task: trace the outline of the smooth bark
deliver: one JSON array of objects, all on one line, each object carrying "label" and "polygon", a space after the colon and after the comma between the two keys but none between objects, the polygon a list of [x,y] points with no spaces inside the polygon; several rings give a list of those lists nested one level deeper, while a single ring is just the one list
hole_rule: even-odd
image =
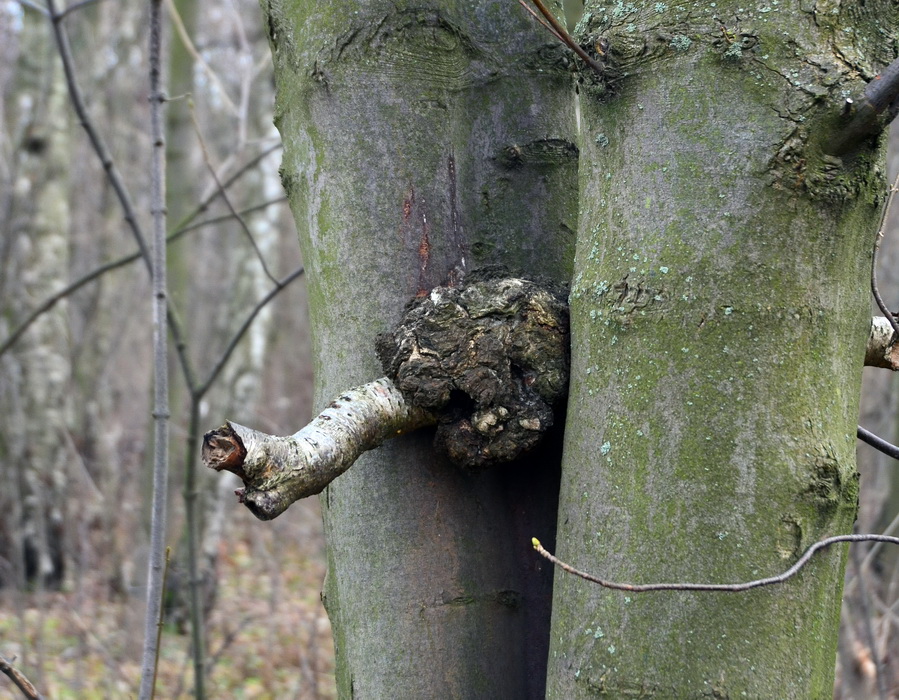
[{"label": "smooth bark", "polygon": [[[318,404],[382,374],[374,353],[374,339],[399,319],[406,301],[487,262],[563,281],[569,279],[574,227],[575,159],[572,101],[562,51],[514,2],[370,2],[263,2],[275,63],[278,92],[276,120],[286,146],[282,175],[299,228],[309,281]],[[330,567],[323,596],[334,628],[338,687],[342,698],[543,697],[550,575],[528,548],[532,528],[554,530],[558,452],[551,444],[526,460],[474,476],[461,472],[432,451],[430,433],[404,436],[365,456],[322,495]]]},{"label": "smooth bark", "polygon": [[[892,57],[878,33],[893,25],[889,2],[810,7],[798,2],[756,7],[728,1],[706,6],[590,3],[580,27],[580,41],[606,50],[612,84],[582,86],[581,185],[579,237],[572,294],[572,376],[559,516],[559,558],[607,578],[637,582],[750,580],[786,569],[813,540],[850,531],[856,509],[855,431],[861,370],[870,320],[868,288],[870,256],[885,187],[878,141],[870,139],[841,159],[822,154],[822,147],[842,127],[838,110],[847,94],[856,94]],[[679,592],[632,595],[608,591],[559,572],[554,593],[548,696],[557,698],[610,697],[831,697],[845,549],[833,547],[793,581],[774,589],[730,595]]]}]

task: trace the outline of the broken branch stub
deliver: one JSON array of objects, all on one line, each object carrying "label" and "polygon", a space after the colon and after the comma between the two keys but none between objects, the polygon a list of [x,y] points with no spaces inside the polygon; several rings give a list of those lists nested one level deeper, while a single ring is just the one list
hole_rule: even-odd
[{"label": "broken branch stub", "polygon": [[244,487],[236,491],[241,501],[261,520],[276,518],[296,500],[319,493],[367,451],[400,434],[437,423],[436,443],[457,463],[472,470],[512,460],[536,445],[554,422],[553,408],[567,393],[569,367],[569,337],[566,293],[562,288],[499,275],[498,269],[469,274],[464,288],[439,287],[410,305],[400,326],[378,339],[378,352],[389,375],[344,393],[302,429],[291,436],[275,437],[231,422],[205,434],[202,456],[207,467],[232,472],[242,479]]},{"label": "broken branch stub", "polygon": [[866,349],[864,366],[878,367],[894,370],[899,370],[899,344],[897,344],[892,325],[886,317],[873,317]]},{"label": "broken branch stub", "polygon": [[319,493],[332,481],[350,467],[361,454],[400,434],[434,423],[434,417],[427,412],[408,405],[390,380],[382,378],[343,393],[301,430],[290,436],[273,436],[230,422],[204,435],[202,458],[207,467],[232,472],[243,480],[245,486],[236,492],[240,499],[259,519],[268,520],[281,514],[294,501]]},{"label": "broken branch stub", "polygon": [[567,393],[569,373],[569,317],[565,290],[552,284],[542,285],[523,279],[505,277],[500,270],[488,269],[470,274],[462,287],[439,287],[410,304],[400,325],[391,333],[382,335],[377,342],[378,353],[386,372],[409,403],[437,415],[436,445],[458,464],[469,469],[478,469],[513,460],[536,445],[554,423],[554,407]]}]

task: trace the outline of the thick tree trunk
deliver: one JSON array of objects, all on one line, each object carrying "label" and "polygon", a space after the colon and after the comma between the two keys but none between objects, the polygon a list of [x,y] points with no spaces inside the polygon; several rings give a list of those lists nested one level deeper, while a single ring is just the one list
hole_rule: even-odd
[{"label": "thick tree trunk", "polygon": [[[613,64],[611,87],[582,86],[580,225],[571,301],[573,366],[559,515],[559,555],[573,565],[613,580],[727,582],[754,579],[784,570],[815,539],[851,530],[856,508],[855,427],[869,306],[870,257],[884,185],[879,151],[870,142],[840,159],[823,155],[846,95],[855,94],[894,56],[880,33],[896,12],[889,2],[847,3],[815,11],[796,1],[757,9],[728,0],[707,7],[592,3],[579,28],[582,42],[600,46]],[[562,698],[647,694],[659,697],[831,697],[845,549],[833,547],[787,585],[743,594],[610,592],[560,572],[554,594],[548,696]]]},{"label": "thick tree trunk", "polygon": [[[398,321],[406,301],[483,263],[504,263],[514,271],[568,280],[573,248],[576,158],[572,101],[561,49],[515,3],[477,2],[409,3],[303,2],[287,4],[273,0],[264,4],[277,73],[277,122],[285,144],[283,178],[298,225],[308,272],[317,379],[317,405],[382,374],[374,353],[375,336]],[[400,438],[365,456],[322,494],[330,566],[324,596],[335,633],[338,685],[342,697],[372,698],[483,697],[542,697],[544,685],[551,575],[529,552],[529,534],[554,529],[559,456],[552,444],[527,460],[477,475],[463,473],[434,453],[428,432]]]}]

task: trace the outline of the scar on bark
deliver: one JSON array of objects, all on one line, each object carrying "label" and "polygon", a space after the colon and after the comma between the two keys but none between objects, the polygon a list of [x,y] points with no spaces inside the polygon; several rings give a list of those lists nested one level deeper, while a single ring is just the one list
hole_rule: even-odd
[{"label": "scar on bark", "polygon": [[361,455],[392,437],[428,425],[436,425],[435,445],[463,469],[479,470],[513,460],[536,445],[554,423],[554,411],[567,393],[569,370],[569,335],[566,290],[559,285],[510,277],[503,268],[488,268],[470,273],[461,287],[437,287],[408,305],[403,320],[393,331],[377,338],[376,349],[387,376],[344,393],[300,431],[287,437],[270,436],[231,422],[204,435],[203,460],[211,469],[231,471],[242,479],[245,486],[237,492],[240,499],[259,519],[273,519],[296,500],[318,493]]}]

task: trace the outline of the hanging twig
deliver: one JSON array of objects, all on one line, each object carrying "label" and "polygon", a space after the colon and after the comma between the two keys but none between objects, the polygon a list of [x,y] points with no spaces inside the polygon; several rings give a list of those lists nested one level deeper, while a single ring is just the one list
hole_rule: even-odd
[{"label": "hanging twig", "polygon": [[877,266],[881,242],[884,236],[889,214],[899,185],[899,174],[889,189],[889,193],[876,234],[872,261],[871,276],[871,288],[876,304],[890,324],[894,333],[892,341],[899,339],[899,325],[894,314],[888,309],[879,292],[877,281]]},{"label": "hanging twig", "polygon": [[579,570],[560,560],[546,550],[537,538],[532,538],[532,545],[539,554],[563,570],[569,573],[606,588],[631,592],[677,591],[732,592],[742,592],[761,587],[782,583],[793,577],[807,564],[814,554],[820,550],[837,543],[870,541],[883,542],[899,545],[899,537],[871,534],[852,534],[828,537],[811,545],[793,566],[782,573],[774,576],[742,583],[728,584],[682,583],[665,583],[635,584],[609,581]]}]

